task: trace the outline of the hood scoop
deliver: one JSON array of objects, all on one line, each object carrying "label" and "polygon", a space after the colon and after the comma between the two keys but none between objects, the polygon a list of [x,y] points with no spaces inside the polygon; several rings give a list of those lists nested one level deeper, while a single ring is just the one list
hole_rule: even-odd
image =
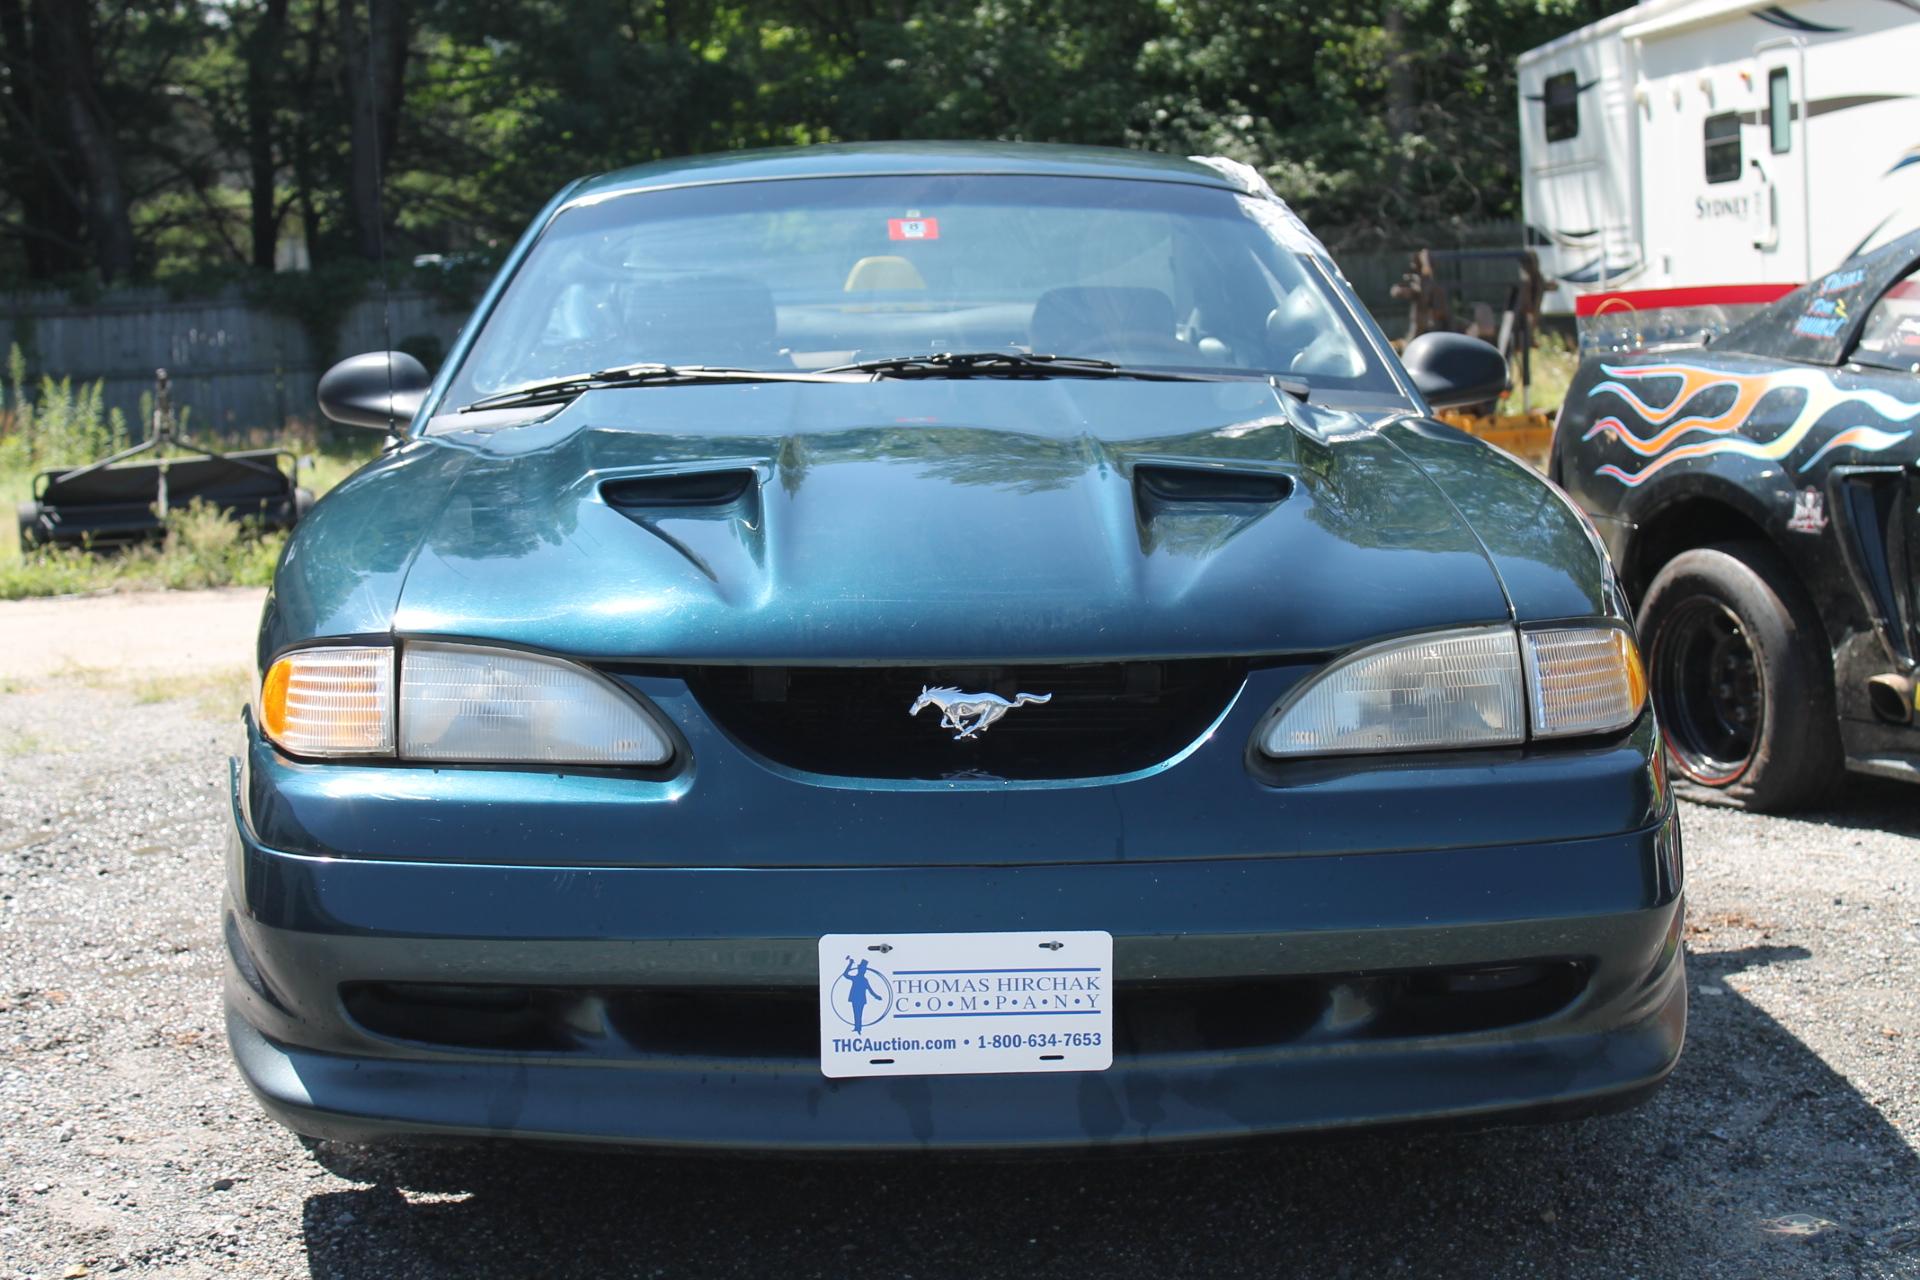
[{"label": "hood scoop", "polygon": [[1133,469],[1134,497],[1141,549],[1148,554],[1158,550],[1212,554],[1264,517],[1294,493],[1294,478],[1280,470],[1154,462],[1136,464]]},{"label": "hood scoop", "polygon": [[637,474],[602,480],[597,489],[605,504],[664,542],[703,575],[723,597],[737,603],[739,591],[750,588],[763,576],[764,550],[759,474],[752,466],[734,466]]},{"label": "hood scoop", "polygon": [[722,469],[686,471],[632,476],[604,481],[600,486],[601,497],[612,507],[626,514],[638,517],[650,512],[668,509],[684,512],[688,508],[730,508],[740,503],[756,485],[757,476],[751,468],[737,467]]},{"label": "hood scoop", "polygon": [[1198,507],[1214,508],[1221,507],[1271,506],[1285,500],[1293,492],[1293,477],[1281,471],[1217,467],[1194,464],[1142,463],[1134,467],[1135,493],[1143,511],[1159,512]]}]

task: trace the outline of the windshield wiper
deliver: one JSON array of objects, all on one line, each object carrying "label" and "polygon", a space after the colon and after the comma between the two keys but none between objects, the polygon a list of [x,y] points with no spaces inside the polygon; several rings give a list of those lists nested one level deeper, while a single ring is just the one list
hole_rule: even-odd
[{"label": "windshield wiper", "polygon": [[[1234,381],[1271,376],[1246,370],[1192,371],[1130,367],[1091,357],[997,351],[962,353],[931,353],[879,358],[808,371],[760,370],[722,366],[646,363],[567,375],[510,388],[463,405],[459,413],[566,402],[589,390],[660,385],[687,385],[746,382],[864,382],[888,378],[1051,377],[1116,378],[1157,381]],[[1304,388],[1294,381],[1275,379],[1276,383],[1304,400]]]},{"label": "windshield wiper", "polygon": [[799,381],[804,382],[838,382],[867,380],[842,376],[822,376],[836,371],[783,371],[700,365],[671,365],[655,363],[616,367],[587,373],[577,373],[519,386],[475,400],[458,410],[464,412],[568,401],[589,390],[656,385],[691,385],[710,383]]},{"label": "windshield wiper", "polygon": [[820,370],[824,374],[869,373],[881,378],[1050,377],[1119,378],[1164,381],[1213,381],[1232,375],[1132,367],[1091,357],[997,351],[919,354],[865,360]]}]

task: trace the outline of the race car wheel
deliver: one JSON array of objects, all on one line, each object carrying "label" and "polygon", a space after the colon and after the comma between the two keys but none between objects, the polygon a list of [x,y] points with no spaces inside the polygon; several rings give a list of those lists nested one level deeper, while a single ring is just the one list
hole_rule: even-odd
[{"label": "race car wheel", "polygon": [[1835,787],[1842,774],[1829,649],[1816,611],[1777,554],[1763,543],[1741,541],[1687,551],[1665,564],[1648,589],[1639,612],[1640,639],[1647,652],[1653,700],[1680,790],[1691,798],[1773,813],[1815,802]]}]

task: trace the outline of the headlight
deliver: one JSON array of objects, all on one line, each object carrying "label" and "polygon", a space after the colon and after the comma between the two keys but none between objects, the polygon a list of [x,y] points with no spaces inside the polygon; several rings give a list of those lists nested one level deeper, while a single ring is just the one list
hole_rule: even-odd
[{"label": "headlight", "polygon": [[604,678],[572,663],[524,652],[450,644],[416,643],[406,646],[401,665],[399,740],[401,758],[424,761],[479,763],[662,764],[673,754],[667,736],[635,701]]},{"label": "headlight", "polygon": [[1498,626],[1427,634],[1367,648],[1339,660],[1280,703],[1259,738],[1262,750],[1274,757],[1424,749],[1436,747],[1513,745],[1525,739],[1525,719],[1520,676],[1520,658],[1513,628]]},{"label": "headlight", "polygon": [[291,755],[326,758],[391,756],[423,762],[604,765],[665,763],[674,753],[668,734],[638,702],[596,672],[563,660],[517,651],[458,644],[407,644],[401,656],[396,700],[393,650],[385,647],[317,647],[287,654],[272,664],[263,682],[257,715],[264,735]]},{"label": "headlight", "polygon": [[1645,679],[1637,649],[1626,630],[1607,626],[1517,632],[1507,625],[1427,633],[1372,646],[1341,658],[1280,701],[1255,736],[1259,749],[1269,756],[1286,757],[1516,745],[1528,738],[1616,732],[1634,723],[1645,703]]}]

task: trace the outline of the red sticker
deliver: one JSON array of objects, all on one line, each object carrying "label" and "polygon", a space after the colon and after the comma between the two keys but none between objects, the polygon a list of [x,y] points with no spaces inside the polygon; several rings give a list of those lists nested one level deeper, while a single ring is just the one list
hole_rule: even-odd
[{"label": "red sticker", "polygon": [[897,218],[888,220],[889,239],[894,240],[935,240],[939,238],[939,224],[936,218]]}]

